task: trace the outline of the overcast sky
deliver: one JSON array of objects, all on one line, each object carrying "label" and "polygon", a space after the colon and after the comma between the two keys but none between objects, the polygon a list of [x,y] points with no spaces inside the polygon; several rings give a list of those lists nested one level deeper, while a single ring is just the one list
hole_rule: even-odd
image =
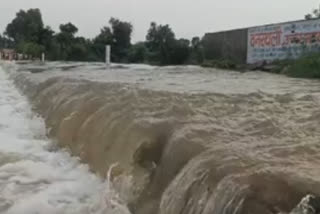
[{"label": "overcast sky", "polygon": [[151,21],[163,24],[170,24],[177,36],[178,37],[192,38],[194,36],[203,36],[205,32],[211,32],[264,24],[300,19],[307,13],[318,6],[320,0],[1,0],[0,13],[0,31],[3,32],[6,26],[13,18],[19,9],[40,8],[46,25],[50,25],[53,29],[57,30],[60,23],[72,22],[80,29],[79,34],[88,37],[92,37],[98,33],[101,27],[107,24],[111,16],[116,17],[130,22],[134,25],[133,41],[144,40]]}]

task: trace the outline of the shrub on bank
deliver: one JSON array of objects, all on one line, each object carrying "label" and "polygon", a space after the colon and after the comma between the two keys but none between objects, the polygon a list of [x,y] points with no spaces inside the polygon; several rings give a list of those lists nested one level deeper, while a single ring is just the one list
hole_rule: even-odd
[{"label": "shrub on bank", "polygon": [[237,65],[236,63],[230,60],[225,59],[223,60],[206,60],[202,63],[202,67],[210,67],[224,69],[236,69]]},{"label": "shrub on bank", "polygon": [[269,71],[269,72],[278,74],[283,73],[284,69],[285,71],[287,67],[288,69],[288,66],[294,63],[294,61],[290,59],[286,59],[284,60],[278,60],[274,61],[271,65],[272,67]]},{"label": "shrub on bank", "polygon": [[273,63],[264,65],[258,66],[253,69],[248,66],[242,66],[230,60],[207,60],[202,63],[202,67],[208,67],[224,69],[245,71],[248,70],[258,70],[265,71],[273,73],[282,74],[292,77],[301,78],[320,78],[320,53],[315,54],[306,55],[298,59],[289,59],[274,61]]},{"label": "shrub on bank", "polygon": [[284,68],[283,73],[287,75],[292,77],[311,78],[320,78],[320,54],[314,54],[312,55],[306,56],[296,60],[285,69]]}]

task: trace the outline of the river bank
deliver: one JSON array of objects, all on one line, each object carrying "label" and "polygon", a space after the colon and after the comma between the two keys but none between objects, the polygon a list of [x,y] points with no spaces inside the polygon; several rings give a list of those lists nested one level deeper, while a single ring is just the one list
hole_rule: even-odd
[{"label": "river bank", "polygon": [[239,64],[229,60],[216,60],[206,61],[200,66],[229,70],[236,70],[240,72],[255,71],[262,71],[276,74],[280,74],[285,75],[289,77],[299,78],[318,79],[320,78],[320,54],[310,54],[297,59],[280,60],[269,63],[263,63],[248,65],[243,64]]}]

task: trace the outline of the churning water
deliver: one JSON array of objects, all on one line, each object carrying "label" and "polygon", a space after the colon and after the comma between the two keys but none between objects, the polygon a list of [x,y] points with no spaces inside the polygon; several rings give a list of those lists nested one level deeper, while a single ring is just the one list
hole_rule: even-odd
[{"label": "churning water", "polygon": [[110,184],[104,182],[89,171],[87,166],[79,163],[78,159],[70,156],[67,152],[55,148],[55,146],[46,136],[45,125],[43,120],[32,112],[26,98],[19,94],[19,93],[4,71],[0,68],[0,213],[11,214],[96,214],[130,213],[118,203],[119,199],[115,192],[111,189]]},{"label": "churning water", "polygon": [[67,148],[70,153],[89,165],[91,170],[102,177],[114,163],[119,163],[113,169],[109,177],[117,191],[133,213],[138,214],[274,214],[290,212],[306,194],[320,195],[320,92],[319,81],[295,79],[258,72],[243,73],[202,68],[193,66],[169,67],[157,67],[137,65],[116,65],[107,71],[102,63],[67,63],[53,62],[44,64],[3,65],[14,83],[29,100],[33,108],[44,120],[37,118],[30,110],[26,100],[15,89],[7,79],[5,74],[1,71],[1,124],[0,177],[1,209],[13,213],[36,213],[27,210],[49,213],[98,213],[104,209],[115,208],[120,212],[119,197],[76,160],[60,150],[55,150],[45,136],[44,122],[47,128],[47,137],[56,140],[60,148]]}]

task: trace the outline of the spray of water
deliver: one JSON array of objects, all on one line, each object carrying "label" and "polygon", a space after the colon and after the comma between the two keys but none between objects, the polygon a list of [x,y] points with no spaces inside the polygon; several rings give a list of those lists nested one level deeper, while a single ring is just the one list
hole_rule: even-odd
[{"label": "spray of water", "polygon": [[0,67],[0,169],[0,213],[13,214],[27,214],[36,213],[59,214],[128,214],[129,212],[120,199],[119,195],[113,188],[110,177],[112,168],[109,170],[107,182],[102,180],[90,172],[88,166],[79,163],[78,158],[71,157],[68,152],[57,149],[51,141],[46,137],[46,133],[44,121],[38,116],[33,113],[28,102],[17,90],[8,78],[8,75]]}]

